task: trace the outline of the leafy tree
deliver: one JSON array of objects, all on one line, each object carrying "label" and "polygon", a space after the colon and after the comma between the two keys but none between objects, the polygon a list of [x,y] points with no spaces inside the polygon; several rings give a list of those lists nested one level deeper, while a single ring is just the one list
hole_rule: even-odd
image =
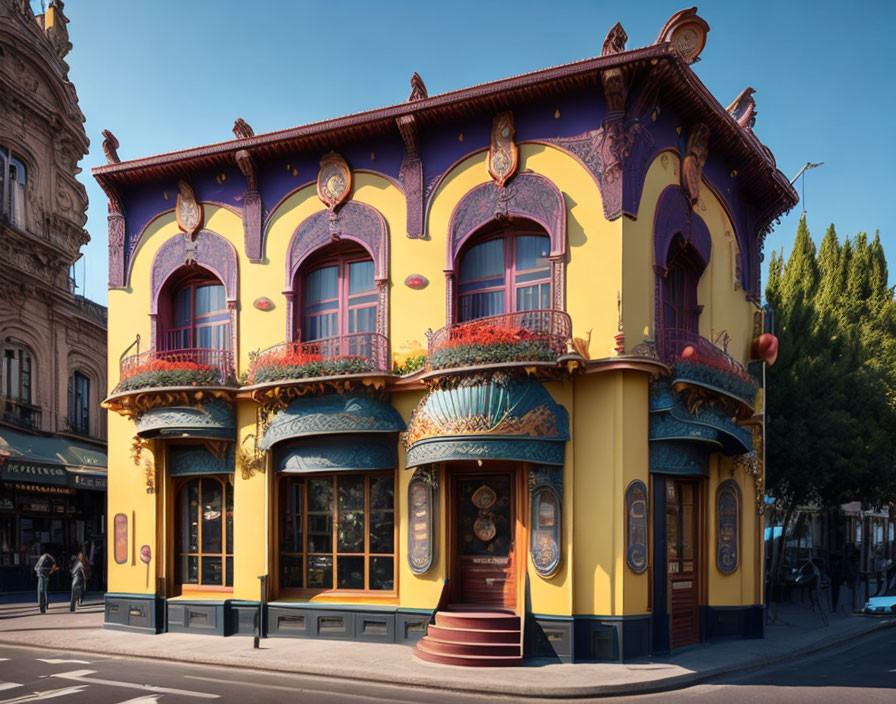
[{"label": "leafy tree", "polygon": [[766,479],[768,491],[784,505],[784,534],[798,505],[814,502],[828,506],[856,499],[878,505],[896,497],[896,303],[887,284],[887,265],[878,235],[870,243],[864,233],[839,245],[834,225],[830,226],[817,253],[804,218],[800,220],[790,258],[772,254],[766,297],[775,311],[780,353],[776,364],[768,370]]}]

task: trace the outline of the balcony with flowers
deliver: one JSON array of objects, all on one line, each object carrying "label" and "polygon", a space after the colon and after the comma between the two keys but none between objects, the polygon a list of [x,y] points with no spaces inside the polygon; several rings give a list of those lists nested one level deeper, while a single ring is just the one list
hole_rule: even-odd
[{"label": "balcony with flowers", "polygon": [[688,330],[669,328],[660,331],[657,337],[657,351],[662,361],[671,367],[671,383],[674,389],[690,388],[701,393],[710,392],[724,396],[731,400],[739,416],[744,417],[751,415],[756,394],[759,387],[756,381],[739,362],[729,355],[726,350],[719,347],[709,340]]},{"label": "balcony with flowers", "polygon": [[428,335],[427,373],[432,376],[445,375],[454,372],[475,369],[517,367],[543,369],[556,368],[558,359],[566,353],[566,346],[571,334],[571,319],[564,311],[543,309],[524,311],[479,319],[445,327]]},{"label": "balcony with flowers", "polygon": [[385,336],[374,332],[361,332],[311,341],[282,343],[259,352],[250,353],[250,365],[243,380],[245,389],[260,401],[275,396],[283,401],[314,389],[336,388],[343,389],[353,386],[383,386],[387,376],[391,375],[388,340]]},{"label": "balcony with flowers", "polygon": [[129,415],[157,406],[231,397],[237,390],[232,354],[229,350],[217,349],[194,348],[170,350],[150,350],[124,357],[120,361],[119,382],[110,395],[103,403],[104,407]]}]

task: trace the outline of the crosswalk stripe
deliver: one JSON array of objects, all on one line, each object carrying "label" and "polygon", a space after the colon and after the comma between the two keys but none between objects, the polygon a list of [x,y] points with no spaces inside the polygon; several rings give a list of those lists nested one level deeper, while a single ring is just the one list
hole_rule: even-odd
[{"label": "crosswalk stripe", "polygon": [[30,702],[70,695],[79,693],[86,689],[86,685],[65,687],[61,689],[38,692],[29,695],[25,695],[11,699],[5,700],[0,700],[0,704],[23,704],[26,702]]},{"label": "crosswalk stripe", "polygon": [[123,688],[138,689],[144,691],[157,692],[163,694],[178,694],[182,696],[210,699],[218,699],[221,695],[150,685],[87,677],[96,673],[96,671],[84,669],[65,673],[53,673],[52,677],[77,681],[86,684],[104,685]]},{"label": "crosswalk stripe", "polygon": [[140,697],[121,702],[118,704],[157,704],[160,695],[152,695],[150,696]]},{"label": "crosswalk stripe", "polygon": [[12,689],[17,688],[23,686],[22,684],[11,682],[0,682],[0,691]]},{"label": "crosswalk stripe", "polygon": [[37,658],[37,660],[45,663],[52,664],[91,664],[91,662],[77,659],[69,659],[47,658]]}]

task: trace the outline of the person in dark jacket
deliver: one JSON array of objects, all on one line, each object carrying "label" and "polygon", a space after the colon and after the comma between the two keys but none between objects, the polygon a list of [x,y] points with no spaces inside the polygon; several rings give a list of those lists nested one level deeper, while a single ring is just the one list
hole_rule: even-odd
[{"label": "person in dark jacket", "polygon": [[39,558],[34,568],[36,574],[38,578],[37,594],[39,607],[41,613],[46,613],[48,604],[48,584],[49,576],[58,569],[55,560],[50,554],[45,552]]},{"label": "person in dark jacket", "polygon": [[83,597],[86,589],[87,577],[87,559],[83,552],[79,552],[76,560],[71,570],[72,579],[71,592],[70,611],[75,611],[76,603],[79,604],[83,603]]}]

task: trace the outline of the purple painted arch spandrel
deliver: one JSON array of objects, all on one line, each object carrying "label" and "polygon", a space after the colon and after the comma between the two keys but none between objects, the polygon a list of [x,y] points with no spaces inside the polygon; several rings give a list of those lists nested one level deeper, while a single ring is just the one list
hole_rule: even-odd
[{"label": "purple painted arch spandrel", "polygon": [[[207,230],[202,230],[197,234],[193,249],[189,254],[198,266],[205,268],[217,276],[224,286],[227,300],[232,301],[237,300],[238,290],[238,255],[233,245],[222,236]],[[151,313],[158,313],[159,294],[168,278],[188,261],[187,237],[182,234],[172,235],[160,248],[153,259],[151,278]]]},{"label": "purple painted arch spandrel", "polygon": [[295,275],[304,260],[315,251],[331,243],[337,239],[354,241],[364,247],[374,261],[374,277],[378,280],[383,281],[388,279],[389,243],[388,227],[382,215],[374,207],[355,201],[349,201],[332,214],[327,210],[322,210],[309,216],[298,225],[289,243],[286,267],[286,289],[291,290]]},{"label": "purple painted arch spandrel", "polygon": [[686,242],[693,246],[703,261],[704,266],[709,264],[712,246],[710,231],[701,217],[694,212],[686,195],[681,187],[672,184],[662,192],[658,200],[654,224],[655,263],[665,267],[669,247],[675,235],[680,234]]},{"label": "purple painted arch spandrel", "polygon": [[492,182],[484,183],[471,189],[456,205],[449,221],[449,245],[447,255],[447,269],[453,269],[459,253],[464,243],[476,230],[494,221],[496,217],[519,217],[534,221],[545,229],[551,240],[551,256],[560,256],[566,253],[566,229],[567,221],[565,199],[557,187],[549,179],[537,174],[523,173],[517,175],[503,188]]}]

